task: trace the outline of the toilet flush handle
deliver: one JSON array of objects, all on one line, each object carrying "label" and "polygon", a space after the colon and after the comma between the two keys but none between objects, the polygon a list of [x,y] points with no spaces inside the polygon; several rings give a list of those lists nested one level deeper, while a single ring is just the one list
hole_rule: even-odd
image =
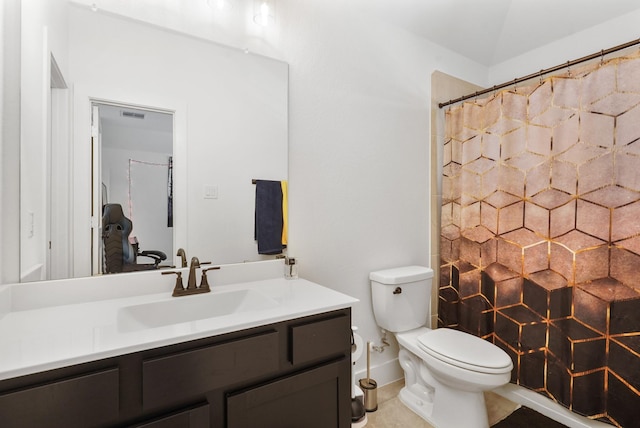
[{"label": "toilet flush handle", "polygon": [[394,291],[393,292],[394,295],[401,294],[402,292],[402,288],[400,287],[396,287]]}]

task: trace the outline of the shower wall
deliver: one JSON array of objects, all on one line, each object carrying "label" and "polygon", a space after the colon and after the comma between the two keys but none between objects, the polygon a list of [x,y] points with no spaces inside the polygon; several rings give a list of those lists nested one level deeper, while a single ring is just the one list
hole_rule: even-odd
[{"label": "shower wall", "polygon": [[443,172],[439,325],[456,328],[488,339],[506,351],[515,363],[511,381],[542,393],[580,414],[618,426],[638,426],[637,411],[640,406],[640,176],[640,58],[636,55],[602,62],[541,80],[538,84],[500,92],[487,99],[467,102],[446,112]]}]

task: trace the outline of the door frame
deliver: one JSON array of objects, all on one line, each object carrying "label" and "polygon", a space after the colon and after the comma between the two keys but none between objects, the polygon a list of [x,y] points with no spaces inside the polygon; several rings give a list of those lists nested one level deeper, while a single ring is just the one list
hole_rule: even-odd
[{"label": "door frame", "polygon": [[[92,100],[91,105],[92,112],[91,117],[91,145],[92,161],[91,194],[91,246],[92,250],[91,269],[92,275],[96,275],[103,274],[103,263],[101,262],[103,253],[102,230],[102,207],[104,198],[103,191],[103,174],[102,167],[103,161],[102,157],[103,151],[101,112],[101,107],[106,106],[127,109],[131,109],[170,115],[173,123],[174,121],[174,112],[163,109],[137,106],[115,102],[108,102]],[[173,241],[175,238],[174,228],[172,227],[172,244],[171,253],[178,252]],[[172,126],[172,156],[175,149],[175,131]],[[122,206],[126,216],[127,214],[126,210],[127,206]]]},{"label": "door frame", "polygon": [[47,189],[46,238],[46,255],[45,271],[46,279],[59,279],[68,278],[72,269],[72,256],[69,244],[72,225],[69,220],[71,184],[70,179],[71,152],[70,131],[70,92],[63,75],[57,63],[53,54],[50,54],[50,70],[51,80],[49,96],[50,113],[48,122],[47,157],[47,172],[45,176],[50,179],[45,184]]},{"label": "door frame", "polygon": [[92,255],[91,232],[92,224],[99,224],[91,217],[91,166],[92,162],[90,141],[91,137],[91,112],[93,103],[126,106],[138,109],[165,112],[173,115],[173,186],[174,190],[173,207],[173,254],[168,255],[167,263],[175,264],[176,259],[175,255],[177,247],[188,249],[187,198],[187,105],[182,101],[163,94],[142,94],[132,95],[114,86],[99,84],[88,86],[76,84],[73,89],[74,120],[73,157],[73,210],[72,214],[73,234],[73,277],[84,277],[92,275],[91,269]]}]

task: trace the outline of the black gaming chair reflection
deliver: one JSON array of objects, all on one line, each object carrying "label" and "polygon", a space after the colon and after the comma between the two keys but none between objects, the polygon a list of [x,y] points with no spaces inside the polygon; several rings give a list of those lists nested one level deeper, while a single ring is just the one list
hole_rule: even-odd
[{"label": "black gaming chair reflection", "polygon": [[[137,242],[132,244],[129,239],[132,228],[132,222],[124,215],[120,204],[106,204],[103,208],[103,216],[102,220],[105,268],[105,273],[115,273],[157,269],[160,262],[164,261],[167,257],[164,252],[155,250],[139,251]],[[136,262],[138,257],[149,257],[154,262],[147,264],[140,264]]]}]

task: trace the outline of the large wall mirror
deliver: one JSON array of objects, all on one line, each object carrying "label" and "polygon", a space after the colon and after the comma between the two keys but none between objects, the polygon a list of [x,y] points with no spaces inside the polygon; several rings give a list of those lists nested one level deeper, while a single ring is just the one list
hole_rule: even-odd
[{"label": "large wall mirror", "polygon": [[100,242],[102,238],[101,220],[105,203],[120,203],[126,217],[132,216],[141,250],[162,250],[168,257],[165,264],[175,264],[177,248],[184,248],[188,256],[218,264],[261,260],[254,238],[254,179],[287,180],[288,68],[286,63],[162,28],[62,0],[10,0],[21,5],[20,200],[19,279],[25,281],[90,276],[104,271]]}]

